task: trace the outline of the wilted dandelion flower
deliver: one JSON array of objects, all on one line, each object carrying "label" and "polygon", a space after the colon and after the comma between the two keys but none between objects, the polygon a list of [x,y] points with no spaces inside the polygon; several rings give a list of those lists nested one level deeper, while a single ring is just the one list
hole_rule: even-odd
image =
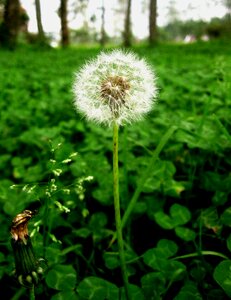
[{"label": "wilted dandelion flower", "polygon": [[134,54],[120,50],[116,50],[109,53],[101,53],[96,59],[91,61],[76,73],[74,88],[75,99],[74,104],[79,112],[83,114],[90,120],[109,125],[115,122],[119,125],[123,125],[139,119],[151,110],[157,93],[157,89],[155,83],[155,76],[151,68],[144,59],[139,58]]},{"label": "wilted dandelion flower", "polygon": [[28,231],[28,223],[35,213],[29,210],[25,210],[19,214],[13,219],[11,228],[11,232],[12,238],[11,243],[15,260],[15,269],[16,267],[15,274],[20,284],[26,287],[30,287],[33,285],[38,283],[44,271],[42,264],[42,259],[37,260],[34,253],[33,247]]}]

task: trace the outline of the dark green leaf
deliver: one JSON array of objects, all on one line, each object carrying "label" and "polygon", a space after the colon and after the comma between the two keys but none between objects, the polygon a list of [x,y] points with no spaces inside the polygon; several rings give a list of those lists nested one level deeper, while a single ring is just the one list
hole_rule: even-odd
[{"label": "dark green leaf", "polygon": [[174,221],[166,214],[164,212],[160,211],[154,214],[155,221],[156,221],[158,225],[165,229],[173,229],[175,225]]},{"label": "dark green leaf", "polygon": [[230,234],[227,240],[227,247],[231,253],[231,234]]},{"label": "dark green leaf", "polygon": [[231,227],[231,207],[230,207],[226,209],[221,216],[221,222],[225,225]]},{"label": "dark green leaf", "polygon": [[177,204],[173,204],[170,209],[170,214],[172,218],[174,221],[175,226],[182,225],[186,224],[191,218],[191,214],[188,208],[184,206]]},{"label": "dark green leaf", "polygon": [[78,284],[77,290],[80,296],[85,299],[92,300],[106,300],[104,299],[111,300],[118,300],[119,295],[119,291],[117,287],[113,284],[103,279],[96,277],[87,277]]},{"label": "dark green leaf", "polygon": [[188,281],[181,289],[179,293],[174,299],[175,300],[203,300],[203,299],[200,294],[197,288],[196,284],[191,281]]},{"label": "dark green leaf", "polygon": [[[138,286],[131,284],[129,284],[129,288],[130,296],[131,300],[145,300],[144,295],[142,291]],[[127,298],[125,294],[125,289],[123,288],[122,287],[121,300],[127,300]]]},{"label": "dark green leaf", "polygon": [[158,250],[162,252],[163,257],[169,258],[169,257],[173,256],[177,253],[178,249],[178,247],[176,243],[170,240],[165,239],[161,239],[158,243],[157,246]]},{"label": "dark green leaf", "polygon": [[48,286],[54,289],[59,290],[65,290],[63,291],[69,290],[73,290],[76,284],[76,273],[74,269],[71,265],[55,265],[53,269],[49,270],[46,276],[46,282]]},{"label": "dark green leaf", "polygon": [[160,296],[165,291],[166,279],[163,273],[164,272],[151,272],[153,273],[149,273],[143,276],[141,279],[142,288],[146,297],[146,299],[152,299],[152,296],[153,298],[158,300],[161,299]]},{"label": "dark green leaf", "polygon": [[231,260],[227,260],[220,262],[216,267],[213,276],[216,281],[222,288],[229,297],[231,297]]},{"label": "dark green leaf", "polygon": [[73,291],[65,291],[58,293],[51,297],[51,300],[68,300],[66,299],[71,300],[81,300],[79,296]]},{"label": "dark green leaf", "polygon": [[196,233],[192,230],[188,228],[184,227],[176,227],[175,230],[176,235],[182,239],[186,241],[190,241],[195,239],[196,237]]}]

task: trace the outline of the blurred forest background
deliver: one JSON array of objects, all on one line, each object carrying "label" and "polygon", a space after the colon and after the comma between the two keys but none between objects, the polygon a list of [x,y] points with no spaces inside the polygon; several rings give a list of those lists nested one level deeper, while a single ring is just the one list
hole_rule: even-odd
[{"label": "blurred forest background", "polygon": [[[219,0],[209,1],[207,5],[216,7],[225,8],[223,17],[213,17],[209,20],[194,18],[183,20],[177,8],[177,1],[173,0],[167,1],[165,11],[167,11],[166,20],[164,25],[158,26],[158,18],[160,14],[157,0],[140,0],[136,3],[141,7],[141,14],[146,16],[148,25],[142,38],[136,36],[133,32],[133,24],[137,22],[142,26],[142,18],[137,20],[132,20],[133,9],[137,0],[120,0],[114,1],[110,8],[111,24],[114,24],[114,31],[109,34],[106,28],[107,0],[98,1],[100,5],[94,11],[90,10],[91,0],[81,0],[77,1],[67,0],[60,0],[59,7],[56,12],[60,20],[60,35],[45,32],[43,24],[43,15],[46,9],[46,4],[41,6],[40,0],[31,1],[33,2],[37,26],[37,33],[29,31],[28,26],[30,19],[28,13],[20,0],[0,0],[0,46],[14,48],[19,43],[23,43],[45,45],[60,45],[64,47],[71,45],[76,45],[89,43],[93,44],[98,43],[102,46],[106,44],[121,44],[125,46],[130,46],[135,43],[146,41],[151,45],[155,44],[158,41],[177,41],[192,42],[198,40],[207,40],[227,37],[231,36],[231,0]],[[77,28],[68,25],[75,21],[79,20]],[[195,11],[193,0],[187,8]]]}]

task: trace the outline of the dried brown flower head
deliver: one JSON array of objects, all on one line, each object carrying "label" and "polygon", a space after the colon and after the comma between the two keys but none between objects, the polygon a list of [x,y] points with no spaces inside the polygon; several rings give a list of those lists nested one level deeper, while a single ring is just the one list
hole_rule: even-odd
[{"label": "dried brown flower head", "polygon": [[25,210],[19,214],[13,219],[11,228],[11,232],[12,238],[11,243],[15,260],[15,275],[17,278],[19,283],[25,287],[29,288],[35,284],[38,284],[43,274],[45,268],[46,267],[42,265],[43,259],[36,259],[30,237],[28,231],[28,223],[32,217],[36,214],[36,211]]},{"label": "dried brown flower head", "polygon": [[23,212],[19,214],[13,219],[11,229],[12,238],[16,241],[18,240],[22,240],[25,243],[28,236],[28,224],[29,220],[33,217],[35,213],[29,210],[24,210]]}]

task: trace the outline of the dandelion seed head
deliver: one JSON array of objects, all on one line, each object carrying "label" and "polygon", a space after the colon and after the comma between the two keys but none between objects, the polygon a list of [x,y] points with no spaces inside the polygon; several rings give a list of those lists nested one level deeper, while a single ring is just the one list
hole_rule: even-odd
[{"label": "dandelion seed head", "polygon": [[157,90],[155,82],[156,78],[152,69],[144,59],[139,58],[134,54],[120,50],[116,50],[109,53],[101,53],[96,59],[89,62],[76,73],[75,81],[73,89],[75,97],[74,104],[77,110],[86,116],[90,120],[109,125],[115,122],[119,125],[123,125],[142,118],[142,116],[151,110],[157,94]]}]

